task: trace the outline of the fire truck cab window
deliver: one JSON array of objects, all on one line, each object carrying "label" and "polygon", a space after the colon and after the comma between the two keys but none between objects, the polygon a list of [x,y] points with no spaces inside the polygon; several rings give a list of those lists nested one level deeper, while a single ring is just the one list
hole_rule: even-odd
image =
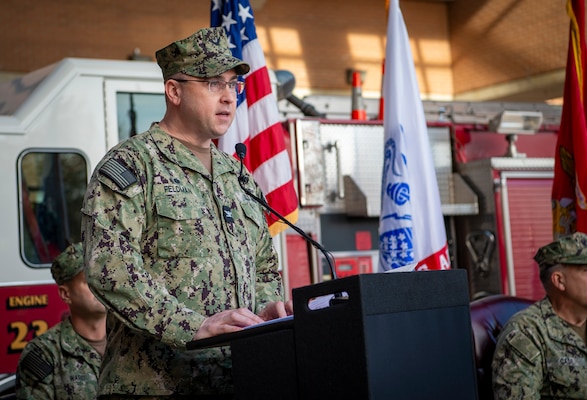
[{"label": "fire truck cab window", "polygon": [[35,150],[23,152],[18,160],[19,190],[20,197],[19,202],[20,233],[21,255],[25,263],[32,267],[47,267],[57,255],[71,243],[81,241],[81,216],[80,212],[87,184],[87,162],[81,154],[73,151],[65,151],[59,152]]},{"label": "fire truck cab window", "polygon": [[161,120],[165,112],[165,99],[163,94],[153,93],[131,93],[119,92],[116,96],[118,127],[118,140],[122,141],[137,134],[148,130],[152,123]]}]

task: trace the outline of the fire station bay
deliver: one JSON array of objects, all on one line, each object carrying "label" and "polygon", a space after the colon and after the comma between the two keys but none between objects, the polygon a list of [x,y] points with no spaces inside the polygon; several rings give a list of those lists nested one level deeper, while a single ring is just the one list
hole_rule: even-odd
[{"label": "fire station bay", "polygon": [[[553,221],[553,186],[558,180],[555,149],[565,130],[576,78],[566,59],[573,49],[571,29],[577,29],[584,51],[584,18],[570,18],[563,0],[512,3],[506,0],[368,0],[363,4],[335,0],[283,2],[276,0],[173,2],[173,10],[162,10],[155,0],[117,4],[100,0],[93,5],[39,4],[24,11],[8,4],[0,19],[9,32],[0,41],[0,49],[7,58],[0,62],[0,220],[0,399],[17,399],[17,367],[27,344],[69,318],[70,312],[50,271],[54,259],[71,244],[82,241],[81,209],[91,175],[103,156],[113,147],[145,131],[165,115],[166,101],[162,75],[154,51],[210,25],[217,10],[233,54],[251,65],[252,71],[243,77],[245,92],[235,97],[235,125],[245,126],[245,137],[234,128],[213,144],[250,171],[264,198],[243,194],[263,212],[278,258],[284,300],[293,306],[293,314],[227,333],[188,342],[184,352],[196,353],[219,347],[230,350],[234,398],[243,399],[493,399],[491,362],[500,330],[513,314],[546,297],[534,256],[537,250],[574,225]],[[42,24],[48,33],[39,44],[26,33]],[[271,85],[267,95],[257,103],[253,93],[264,82]],[[543,32],[526,33],[536,20],[547,21]],[[583,1],[571,0],[569,9],[585,11]],[[266,138],[262,134],[270,125],[278,133]],[[234,149],[238,142],[246,143],[245,155]],[[230,34],[249,28],[247,38]]]}]

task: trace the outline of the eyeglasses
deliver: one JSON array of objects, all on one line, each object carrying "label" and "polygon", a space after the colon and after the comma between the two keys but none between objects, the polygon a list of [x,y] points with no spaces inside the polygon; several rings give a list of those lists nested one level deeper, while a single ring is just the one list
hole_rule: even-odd
[{"label": "eyeglasses", "polygon": [[178,82],[194,82],[207,83],[210,92],[215,93],[222,91],[227,87],[232,91],[234,91],[238,94],[243,93],[245,86],[245,82],[236,80],[232,80],[227,82],[222,80],[216,79],[205,80],[193,79],[179,79],[171,78]]}]

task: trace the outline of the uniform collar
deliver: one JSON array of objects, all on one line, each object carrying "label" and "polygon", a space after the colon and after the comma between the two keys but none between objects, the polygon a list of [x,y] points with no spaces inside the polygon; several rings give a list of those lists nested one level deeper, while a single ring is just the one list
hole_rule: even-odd
[{"label": "uniform collar", "polygon": [[[209,173],[190,150],[178,140],[164,131],[158,124],[153,124],[150,130],[151,137],[161,153],[172,162],[178,165],[195,171],[208,176]],[[214,143],[211,143],[211,150],[213,166],[213,176],[215,177],[225,173],[234,171],[233,165],[222,160],[228,156],[219,150]]]},{"label": "uniform collar", "polygon": [[[68,353],[77,356],[83,357],[87,363],[92,364],[99,362],[101,358],[96,350],[79,335],[74,329],[70,317],[61,322],[61,334],[60,338],[61,348]],[[94,357],[90,356],[94,352]]]},{"label": "uniform collar", "polygon": [[576,332],[571,328],[570,324],[561,318],[556,314],[548,297],[546,297],[541,301],[539,302],[541,313],[545,321],[548,334],[551,340],[573,346],[581,350],[587,354],[587,346]]}]

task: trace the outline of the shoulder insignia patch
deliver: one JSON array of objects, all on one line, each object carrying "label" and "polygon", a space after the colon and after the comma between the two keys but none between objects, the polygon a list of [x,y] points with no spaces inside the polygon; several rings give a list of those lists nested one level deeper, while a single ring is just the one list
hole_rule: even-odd
[{"label": "shoulder insignia patch", "polygon": [[39,380],[43,380],[48,376],[53,373],[54,367],[53,365],[43,358],[38,349],[34,349],[25,356],[21,363],[21,367],[20,367],[22,371],[27,371]]},{"label": "shoulder insignia patch", "polygon": [[510,343],[514,350],[518,352],[518,354],[524,358],[530,363],[535,366],[537,360],[540,356],[540,351],[537,347],[526,335],[522,334],[518,334],[510,338]]},{"label": "shoulder insignia patch", "polygon": [[114,159],[109,159],[104,163],[100,169],[100,172],[105,175],[109,178],[122,190],[124,190],[136,182],[137,180],[133,173],[123,164],[119,161]]}]

